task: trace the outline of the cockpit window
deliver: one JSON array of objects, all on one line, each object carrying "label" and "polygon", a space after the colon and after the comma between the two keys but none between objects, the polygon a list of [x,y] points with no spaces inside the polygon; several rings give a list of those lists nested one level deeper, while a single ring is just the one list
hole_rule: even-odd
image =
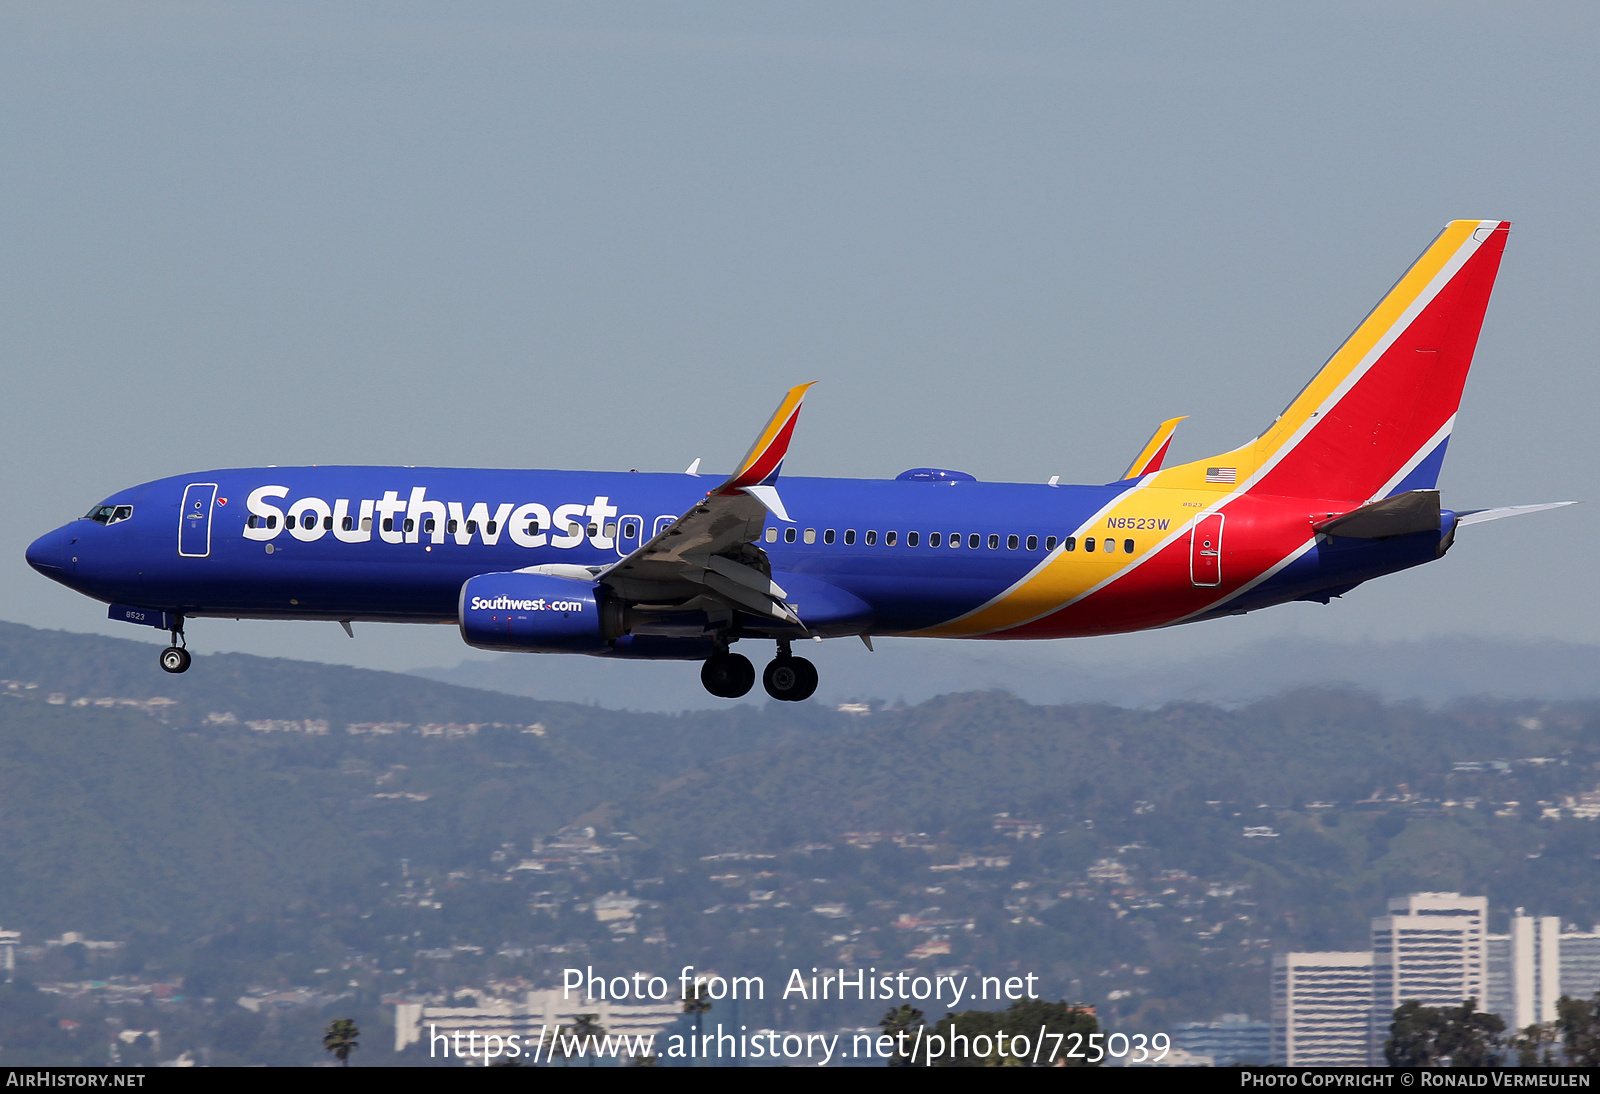
[{"label": "cockpit window", "polygon": [[131,518],[133,511],[133,507],[129,505],[101,505],[93,508],[86,514],[86,518],[105,525],[115,524]]}]

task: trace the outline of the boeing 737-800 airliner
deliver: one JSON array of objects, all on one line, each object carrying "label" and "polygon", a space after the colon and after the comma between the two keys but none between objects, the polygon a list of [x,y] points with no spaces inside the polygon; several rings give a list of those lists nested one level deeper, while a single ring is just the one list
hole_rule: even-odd
[{"label": "boeing 737-800 airliner", "polygon": [[1451,222],[1264,433],[1236,450],[1170,469],[1161,467],[1178,418],[1163,424],[1120,479],[1105,485],[984,483],[960,472],[920,467],[889,481],[778,477],[808,384],[791,389],[735,471],[722,481],[672,474],[340,466],[220,470],[154,481],[121,491],[31,545],[26,558],[40,573],[111,605],[110,616],[171,631],[159,663],[170,673],[188,669],[185,621],[210,617],[457,624],[466,643],[482,649],[702,661],[702,682],[715,696],[740,697],[754,686],[752,661],[729,649],[737,641],[776,640],[763,685],[774,699],[803,700],[817,688],[817,671],[792,649],[797,640],[879,635],[1019,639],[1111,634],[1237,614],[1300,599],[1326,603],[1365,581],[1443,557],[1463,525],[1551,506],[1458,512],[1442,509],[1436,483],[1508,232],[1505,221]]}]

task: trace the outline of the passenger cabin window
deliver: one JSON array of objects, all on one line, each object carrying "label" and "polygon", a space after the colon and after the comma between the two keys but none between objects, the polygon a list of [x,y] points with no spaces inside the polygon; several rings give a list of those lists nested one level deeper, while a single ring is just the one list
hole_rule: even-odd
[{"label": "passenger cabin window", "polygon": [[1017,549],[1019,545],[1019,537],[1015,533],[1007,536],[1007,548],[1011,550]]},{"label": "passenger cabin window", "polygon": [[[884,541],[885,545],[891,547],[896,545],[897,535],[897,531],[886,531]],[[911,545],[915,546],[915,533],[911,533]]]},{"label": "passenger cabin window", "polygon": [[633,522],[624,523],[623,530],[623,537],[626,539],[631,539],[637,536],[638,532],[637,527]]},{"label": "passenger cabin window", "polygon": [[971,549],[979,549],[981,542],[981,535],[974,533],[969,535],[968,540],[968,547]]},{"label": "passenger cabin window", "polygon": [[615,538],[617,533],[617,525],[614,523],[607,523],[605,526],[605,531],[604,533],[606,538]]},{"label": "passenger cabin window", "polygon": [[[384,517],[382,525],[382,530],[385,532],[393,532],[393,517]],[[271,525],[269,517],[269,528]],[[471,523],[469,521],[469,528],[471,527]]]},{"label": "passenger cabin window", "polygon": [[877,532],[874,530],[869,530],[865,532],[865,545],[875,545],[877,541]]},{"label": "passenger cabin window", "polygon": [[991,534],[988,538],[988,548],[992,550],[1000,548],[1000,538],[998,534]]},{"label": "passenger cabin window", "polygon": [[[477,522],[469,519],[466,523],[466,530],[469,535],[477,534],[478,530]],[[387,519],[385,521],[385,531],[393,530],[390,526],[391,522]]]},{"label": "passenger cabin window", "polygon": [[1124,552],[1128,554],[1134,553],[1135,547],[1135,541],[1131,539],[1124,540]]},{"label": "passenger cabin window", "polygon": [[932,532],[929,537],[929,543],[931,547],[939,547],[941,544],[941,534],[937,532]]},{"label": "passenger cabin window", "polygon": [[791,527],[784,530],[784,539],[785,543],[791,544],[795,542],[797,538],[797,532],[795,528]]},{"label": "passenger cabin window", "polygon": [[1057,537],[1053,536],[1046,537],[1046,551],[1054,551],[1058,542]]},{"label": "passenger cabin window", "polygon": [[961,547],[962,543],[962,538],[960,533],[950,533],[948,539],[950,547],[955,548]]},{"label": "passenger cabin window", "polygon": [[324,517],[323,522],[324,531],[332,530],[333,524],[333,517],[330,515]]},{"label": "passenger cabin window", "polygon": [[246,527],[252,529],[257,527],[257,516],[253,514],[247,518]]},{"label": "passenger cabin window", "polygon": [[275,515],[268,516],[266,525],[269,530],[277,528],[277,516]]},{"label": "passenger cabin window", "polygon": [[459,525],[458,521],[452,519],[447,522],[446,529],[447,533],[453,535],[457,533]]},{"label": "passenger cabin window", "polygon": [[598,525],[594,523],[590,523],[586,529],[586,534],[592,538],[598,535],[600,530]]},{"label": "passenger cabin window", "polygon": [[1073,552],[1076,548],[1076,541],[1075,537],[1066,537],[1063,544],[1064,551]]},{"label": "passenger cabin window", "polygon": [[1038,539],[1037,535],[1031,535],[1027,537],[1026,546],[1028,551],[1034,551],[1038,549]]},{"label": "passenger cabin window", "polygon": [[[917,547],[919,544],[919,532],[912,531],[907,533],[907,545],[911,547]],[[894,533],[889,533],[890,537],[893,537]],[[892,538],[888,541],[892,544],[893,540]]]},{"label": "passenger cabin window", "polygon": [[[486,523],[485,528],[486,534],[491,536],[497,534],[498,525],[496,521],[491,520]],[[408,520],[408,526],[410,523]],[[407,530],[409,531],[409,526]]]},{"label": "passenger cabin window", "polygon": [[289,529],[293,529],[297,527],[297,518],[291,513],[285,518],[285,527]]},{"label": "passenger cabin window", "polygon": [[1108,553],[1114,553],[1116,549],[1116,544],[1114,539],[1107,537],[1104,542],[1104,550]]},{"label": "passenger cabin window", "polygon": [[845,545],[854,545],[856,541],[856,533],[854,529],[846,529],[844,533],[844,541]]},{"label": "passenger cabin window", "polygon": [[406,518],[403,525],[404,532],[409,533],[413,532],[415,528],[415,521],[411,518]]},{"label": "passenger cabin window", "polygon": [[435,519],[430,517],[424,520],[423,531],[428,534],[432,534],[435,530]]},{"label": "passenger cabin window", "polygon": [[824,531],[823,540],[824,544],[832,545],[835,541],[835,529],[828,529]]},{"label": "passenger cabin window", "polygon": [[[361,527],[363,531],[370,532],[372,527],[372,517],[363,517],[361,523]],[[270,517],[269,519],[269,527],[270,525]]]},{"label": "passenger cabin window", "polygon": [[806,544],[814,544],[816,540],[816,530],[812,528],[805,529],[803,539]]},{"label": "passenger cabin window", "polygon": [[1083,541],[1083,547],[1086,552],[1093,553],[1096,548],[1096,541],[1094,537],[1085,537]]},{"label": "passenger cabin window", "polygon": [[[354,527],[354,518],[347,515],[342,520],[341,526],[343,531],[351,531]],[[451,522],[451,531],[454,531],[454,522]]]},{"label": "passenger cabin window", "polygon": [[778,535],[778,529],[775,527],[769,527],[766,529],[765,540],[769,543],[773,543],[777,541]]}]

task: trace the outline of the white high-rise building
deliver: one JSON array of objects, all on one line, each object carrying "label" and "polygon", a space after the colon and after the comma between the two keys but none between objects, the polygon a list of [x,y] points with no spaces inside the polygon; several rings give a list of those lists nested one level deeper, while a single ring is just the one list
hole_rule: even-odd
[{"label": "white high-rise building", "polygon": [[1487,898],[1453,893],[1418,893],[1388,901],[1389,914],[1371,920],[1374,962],[1374,1004],[1381,1015],[1389,1015],[1404,1001],[1415,1000],[1427,1006],[1459,1006],[1465,999],[1476,999],[1480,1008],[1486,1003],[1486,946]]},{"label": "white high-rise building", "polygon": [[1578,999],[1591,1000],[1600,989],[1600,928],[1590,932],[1567,932],[1558,936],[1560,989],[1559,993]]},{"label": "white high-rise building", "polygon": [[1384,1060],[1383,1049],[1394,1011],[1404,1002],[1414,1000],[1428,1007],[1460,1006],[1466,999],[1475,999],[1480,1010],[1487,1004],[1487,898],[1453,893],[1416,893],[1388,900],[1388,915],[1371,919],[1373,950],[1373,1000],[1371,1062],[1380,1066]]},{"label": "white high-rise building", "polygon": [[1518,1031],[1532,1024],[1541,1024],[1556,1020],[1556,1001],[1562,993],[1560,950],[1560,922],[1558,917],[1529,917],[1519,907],[1510,922],[1512,997],[1513,1009],[1509,1025]]},{"label": "white high-rise building", "polygon": [[1304,952],[1274,954],[1272,972],[1271,1062],[1284,1066],[1360,1066],[1368,1063],[1372,1012],[1373,954],[1369,952]]}]

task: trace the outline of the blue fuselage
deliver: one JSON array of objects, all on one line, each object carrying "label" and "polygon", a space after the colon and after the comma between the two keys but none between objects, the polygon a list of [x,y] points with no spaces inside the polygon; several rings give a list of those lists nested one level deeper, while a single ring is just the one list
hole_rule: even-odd
[{"label": "blue fuselage", "polygon": [[[78,519],[42,537],[28,550],[29,563],[52,578],[101,601],[147,607],[183,616],[455,623],[462,584],[476,575],[554,564],[605,566],[625,556],[704,497],[710,478],[672,474],[365,467],[289,467],[224,470],[145,483],[108,497],[99,512],[127,513],[119,519]],[[933,629],[996,600],[1060,553],[1067,538],[1091,535],[1090,523],[1132,485],[1077,486],[784,477],[780,483],[791,524],[771,518],[760,542],[776,574],[802,574],[842,588],[872,608],[860,633],[901,634]],[[1437,557],[1440,533],[1387,540],[1324,543],[1203,614],[1218,615],[1309,597]],[[1165,519],[1148,527],[1115,532],[1115,550],[1152,548],[1176,532]],[[1247,558],[1249,527],[1236,517],[1228,557]],[[1093,633],[1152,625],[1141,617],[1125,628],[1096,626]]]}]

